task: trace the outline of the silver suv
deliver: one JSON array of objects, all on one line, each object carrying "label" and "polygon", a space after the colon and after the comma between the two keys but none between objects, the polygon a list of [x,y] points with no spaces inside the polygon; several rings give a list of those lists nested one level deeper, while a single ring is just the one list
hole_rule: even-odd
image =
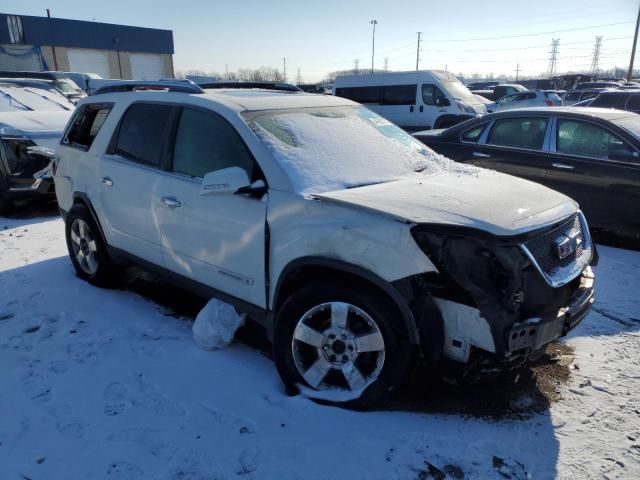
[{"label": "silver suv", "polygon": [[60,143],[55,171],[56,194],[65,220],[69,255],[79,277],[99,286],[113,285],[122,266],[137,263],[205,296],[221,298],[264,325],[273,343],[275,363],[285,384],[357,408],[384,402],[418,360],[436,367],[445,363],[466,374],[523,365],[549,342],[565,334],[585,317],[593,301],[593,276],[589,265],[596,255],[585,220],[574,201],[540,185],[487,170],[456,164],[438,155],[394,125],[360,105],[338,97],[256,89],[203,90],[187,83],[124,83],[109,85],[80,103]]}]

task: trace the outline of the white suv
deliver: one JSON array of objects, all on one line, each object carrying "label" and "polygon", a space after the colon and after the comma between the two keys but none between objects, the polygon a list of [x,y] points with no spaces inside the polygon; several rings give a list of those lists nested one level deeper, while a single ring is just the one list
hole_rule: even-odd
[{"label": "white suv", "polygon": [[337,97],[290,92],[242,89],[206,91],[186,83],[138,84],[134,82],[110,85],[80,102],[59,146],[55,175],[57,197],[65,221],[69,255],[79,276],[96,285],[112,285],[122,265],[139,264],[205,296],[217,296],[264,325],[273,343],[276,366],[286,384],[356,408],[383,402],[418,360],[473,375],[524,364],[551,341],[563,335],[584,318],[593,302],[593,277],[589,265],[596,256],[584,217],[571,199],[539,185],[499,173],[458,164],[435,154],[408,134],[359,104]]}]

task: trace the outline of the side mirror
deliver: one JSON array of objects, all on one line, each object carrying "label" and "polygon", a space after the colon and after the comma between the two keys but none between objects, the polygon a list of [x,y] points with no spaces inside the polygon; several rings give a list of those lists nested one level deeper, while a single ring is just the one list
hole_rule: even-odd
[{"label": "side mirror", "polygon": [[436,102],[437,106],[441,107],[450,106],[450,103],[448,99],[444,97],[437,97]]},{"label": "side mirror", "polygon": [[627,162],[640,162],[640,154],[634,151],[632,152],[622,146],[621,148],[617,148],[610,150],[608,157],[611,161],[612,160]]},{"label": "side mirror", "polygon": [[211,172],[205,175],[203,179],[201,188],[200,195],[205,195],[234,193],[240,189],[249,185],[250,181],[245,170],[239,167],[231,167]]}]

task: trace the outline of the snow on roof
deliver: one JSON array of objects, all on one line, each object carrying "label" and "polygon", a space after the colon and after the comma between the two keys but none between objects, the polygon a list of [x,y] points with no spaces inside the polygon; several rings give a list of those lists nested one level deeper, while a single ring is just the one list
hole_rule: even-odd
[{"label": "snow on roof", "polygon": [[213,91],[208,91],[203,95],[217,102],[220,99],[224,99],[225,103],[232,103],[244,110],[256,111],[257,110],[268,110],[331,106],[354,105],[355,103],[346,99],[329,95],[294,92],[277,91],[260,89],[222,89]]}]

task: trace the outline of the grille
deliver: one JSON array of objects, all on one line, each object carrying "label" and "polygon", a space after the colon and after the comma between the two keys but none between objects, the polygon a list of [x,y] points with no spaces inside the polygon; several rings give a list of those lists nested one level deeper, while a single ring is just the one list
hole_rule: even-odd
[{"label": "grille", "polygon": [[[564,284],[572,280],[583,268],[588,263],[590,255],[590,244],[589,233],[581,219],[580,214],[576,213],[560,225],[538,237],[531,240],[524,244],[524,248],[548,282],[554,286]],[[564,238],[573,236],[581,240],[576,246],[575,250],[564,258],[560,258],[558,251],[557,242]]]}]

